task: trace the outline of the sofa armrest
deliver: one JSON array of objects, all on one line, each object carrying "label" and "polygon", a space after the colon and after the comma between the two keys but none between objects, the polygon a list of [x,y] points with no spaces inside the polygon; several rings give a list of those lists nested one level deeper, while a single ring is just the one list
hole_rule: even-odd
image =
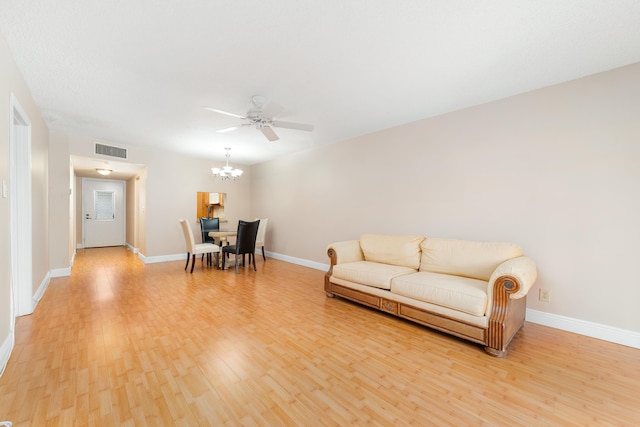
[{"label": "sofa armrest", "polygon": [[349,241],[343,241],[330,244],[327,248],[327,253],[331,261],[331,265],[335,265],[343,263],[360,261],[364,261],[364,255],[360,246],[359,240],[353,240]]},{"label": "sofa armrest", "polygon": [[485,350],[490,354],[499,357],[506,355],[506,348],[511,339],[524,323],[526,312],[526,296],[537,277],[537,270],[533,260],[525,256],[521,256],[506,261],[499,265],[490,277],[488,284],[488,304],[486,314],[489,317]]},{"label": "sofa armrest", "polygon": [[329,269],[325,274],[325,291],[327,292],[327,296],[332,297],[331,286],[330,279],[332,275],[334,265],[350,262],[363,261],[365,258],[360,246],[359,240],[352,240],[350,241],[343,241],[330,244],[327,248],[327,254],[330,259],[330,265]]},{"label": "sofa armrest", "polygon": [[494,286],[497,281],[506,282],[508,287],[509,282],[515,280],[513,284],[513,288],[507,289],[512,291],[509,296],[510,299],[518,299],[526,296],[529,290],[534,283],[537,277],[537,270],[535,262],[531,258],[524,256],[513,258],[508,260],[499,265],[493,273],[488,283],[488,291],[489,301],[493,300],[493,294]]}]

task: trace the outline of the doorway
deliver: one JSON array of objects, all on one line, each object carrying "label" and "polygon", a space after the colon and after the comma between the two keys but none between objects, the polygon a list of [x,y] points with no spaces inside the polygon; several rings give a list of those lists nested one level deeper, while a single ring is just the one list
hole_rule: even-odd
[{"label": "doorway", "polygon": [[125,242],[125,195],[125,181],[82,178],[82,207],[83,229],[83,248],[114,246],[123,246]]}]

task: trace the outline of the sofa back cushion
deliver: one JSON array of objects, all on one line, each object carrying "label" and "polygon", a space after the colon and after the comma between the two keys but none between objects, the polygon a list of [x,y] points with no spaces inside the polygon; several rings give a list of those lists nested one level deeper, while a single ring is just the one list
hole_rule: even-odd
[{"label": "sofa back cushion", "polygon": [[488,281],[495,269],[503,262],[509,259],[518,257],[523,255],[522,249],[517,245],[511,243],[493,242],[481,242],[435,238],[428,238],[420,244],[422,255],[420,265],[420,271],[424,271],[468,277]]},{"label": "sofa back cushion", "polygon": [[366,261],[369,261],[418,269],[420,265],[421,254],[420,243],[424,240],[424,236],[412,235],[393,235],[371,234],[366,234],[360,237],[360,244]]}]

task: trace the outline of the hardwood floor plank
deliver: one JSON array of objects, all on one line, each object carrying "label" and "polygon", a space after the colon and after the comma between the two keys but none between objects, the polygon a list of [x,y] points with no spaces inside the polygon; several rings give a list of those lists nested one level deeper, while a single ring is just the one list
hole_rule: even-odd
[{"label": "hardwood floor plank", "polygon": [[323,288],[323,272],[275,260],[257,260],[258,272],[242,267],[239,275],[197,264],[193,274],[184,271],[183,261],[145,265],[123,247],[79,250],[71,277],[53,279],[33,315],[17,318],[15,347],[0,383],[0,419],[12,420],[14,426],[121,426],[196,425],[229,426],[460,425],[514,426],[557,425],[640,426],[640,350],[528,323],[513,339],[508,356],[502,360],[486,355],[481,347],[339,298],[326,298]]}]

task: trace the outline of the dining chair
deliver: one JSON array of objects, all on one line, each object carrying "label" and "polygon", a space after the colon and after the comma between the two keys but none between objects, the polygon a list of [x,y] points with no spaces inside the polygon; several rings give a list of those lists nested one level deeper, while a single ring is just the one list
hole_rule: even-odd
[{"label": "dining chair", "polygon": [[189,265],[190,257],[192,262],[190,273],[193,273],[195,262],[195,258],[197,254],[207,254],[207,264],[212,265],[212,254],[220,252],[220,246],[210,243],[204,243],[196,244],[189,223],[183,219],[180,219],[180,222],[184,236],[187,249],[187,258],[185,267],[185,271]]},{"label": "dining chair", "polygon": [[200,222],[202,235],[202,243],[211,243],[216,244],[215,239],[209,236],[207,232],[214,231],[219,231],[219,218],[215,217],[216,218],[206,218],[202,217],[204,218],[200,218]]},{"label": "dining chair", "polygon": [[244,265],[245,254],[249,254],[249,263],[253,263],[254,271],[257,271],[255,261],[255,255],[256,239],[260,222],[260,220],[251,222],[242,220],[240,220],[238,224],[236,242],[234,245],[227,245],[222,248],[222,268],[225,268],[226,254],[235,254],[235,270],[237,275],[238,273],[239,256],[242,255],[243,265]]},{"label": "dining chair", "polygon": [[[219,218],[215,217],[216,218],[211,218],[201,217],[200,222],[202,237],[202,243],[209,243],[216,244],[215,239],[209,236],[208,233],[210,231],[219,231]],[[218,246],[222,246],[219,243]]]},{"label": "dining chair", "polygon": [[255,248],[256,250],[260,248],[262,253],[263,259],[266,261],[264,246],[265,246],[265,242],[266,230],[268,222],[268,218],[259,219],[261,218],[255,218],[255,220],[259,220],[260,222],[256,239],[256,243]]}]

